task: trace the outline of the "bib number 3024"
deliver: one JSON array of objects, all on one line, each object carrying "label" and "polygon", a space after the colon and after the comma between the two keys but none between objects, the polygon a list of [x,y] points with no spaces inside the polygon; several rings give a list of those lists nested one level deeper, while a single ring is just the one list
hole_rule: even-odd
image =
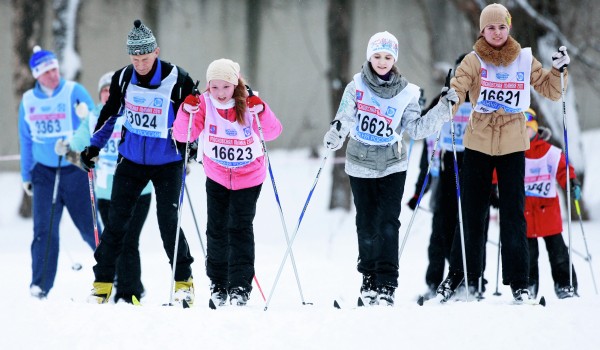
[{"label": "bib number 3024", "polygon": [[127,115],[128,121],[131,125],[136,125],[134,126],[140,127],[156,129],[157,125],[156,120],[156,115],[149,116],[148,114],[144,114],[134,113],[131,111],[127,111]]},{"label": "bib number 3024", "polygon": [[367,115],[359,114],[358,117],[359,121],[360,129],[363,132],[382,137],[388,137],[393,134],[393,130],[386,121],[378,117],[374,117]]}]

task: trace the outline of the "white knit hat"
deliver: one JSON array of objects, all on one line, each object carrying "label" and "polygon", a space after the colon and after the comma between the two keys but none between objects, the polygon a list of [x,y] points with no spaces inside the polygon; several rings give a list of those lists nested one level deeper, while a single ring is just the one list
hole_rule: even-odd
[{"label": "white knit hat", "polygon": [[398,41],[395,36],[388,32],[384,31],[375,34],[370,38],[366,52],[367,61],[370,60],[371,56],[376,53],[381,52],[390,53],[394,58],[395,63],[398,58]]},{"label": "white knit hat", "polygon": [[240,68],[239,64],[229,59],[222,58],[214,61],[210,63],[207,69],[206,76],[206,80],[207,84],[212,80],[223,80],[237,86],[240,75]]},{"label": "white knit hat", "polygon": [[113,76],[115,72],[113,71],[109,71],[100,77],[98,84],[98,92],[100,93],[103,88],[108,85],[108,87],[111,83],[112,77]]}]

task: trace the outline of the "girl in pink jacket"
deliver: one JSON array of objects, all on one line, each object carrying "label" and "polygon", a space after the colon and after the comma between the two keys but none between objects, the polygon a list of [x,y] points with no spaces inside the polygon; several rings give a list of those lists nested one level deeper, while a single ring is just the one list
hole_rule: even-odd
[{"label": "girl in pink jacket", "polygon": [[[257,96],[248,96],[244,80],[240,76],[240,65],[228,59],[219,59],[210,64],[206,72],[207,90],[200,95],[188,95],[179,110],[173,128],[173,136],[179,142],[192,142],[198,139],[199,147],[203,154],[203,163],[206,176],[207,206],[207,253],[206,270],[211,282],[211,298],[216,305],[225,305],[228,295],[232,305],[245,305],[251,292],[255,258],[253,222],[256,211],[256,203],[266,176],[265,159],[256,118],[260,121],[265,141],[275,140],[283,130],[281,124],[269,107]],[[189,117],[193,118],[188,140]]]}]

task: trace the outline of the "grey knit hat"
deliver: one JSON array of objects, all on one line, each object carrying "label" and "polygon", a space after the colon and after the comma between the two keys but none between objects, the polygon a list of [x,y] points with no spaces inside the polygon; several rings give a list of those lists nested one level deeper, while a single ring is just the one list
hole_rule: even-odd
[{"label": "grey knit hat", "polygon": [[134,26],[128,35],[127,40],[127,47],[128,55],[142,55],[150,53],[154,51],[157,47],[157,43],[155,38],[151,30],[147,27],[137,18],[134,22]]}]

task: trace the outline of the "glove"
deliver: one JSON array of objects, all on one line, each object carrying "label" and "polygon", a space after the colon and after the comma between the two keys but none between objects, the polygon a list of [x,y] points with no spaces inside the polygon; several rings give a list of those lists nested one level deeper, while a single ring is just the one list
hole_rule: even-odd
[{"label": "glove", "polygon": [[325,147],[330,150],[335,151],[341,148],[343,144],[342,140],[342,136],[340,135],[339,131],[333,127],[325,134],[323,142]]},{"label": "glove", "polygon": [[25,181],[27,182],[23,182],[22,186],[26,194],[31,197],[32,195],[33,197],[33,187],[31,182],[29,181]]},{"label": "glove", "polygon": [[99,154],[100,149],[95,146],[91,145],[89,146],[88,146],[82,151],[80,155],[81,165],[83,169],[87,172],[88,172],[95,167],[95,163]]},{"label": "glove", "polygon": [[56,154],[60,156],[65,156],[70,150],[69,142],[66,140],[62,139],[58,139],[55,144],[55,148],[54,149]]},{"label": "glove", "polygon": [[579,180],[576,178],[572,179],[571,180],[571,194],[574,200],[580,201],[581,199],[581,186]]},{"label": "glove", "polygon": [[77,103],[75,105],[75,112],[78,117],[82,120],[84,119],[88,116],[89,112],[89,108],[87,104],[85,103],[80,103],[78,100]]},{"label": "glove", "polygon": [[447,105],[449,101],[452,105],[456,104],[459,100],[458,96],[453,88],[443,87],[441,91],[441,97],[440,101]]},{"label": "glove", "polygon": [[[187,148],[188,154],[188,162],[189,162],[197,159],[198,145],[197,140],[193,142],[190,142]],[[185,156],[186,148],[186,144],[187,143],[183,142],[176,141],[177,148],[182,157],[182,160]]]},{"label": "glove", "polygon": [[414,196],[407,202],[407,206],[412,210],[416,210],[414,209],[416,208],[419,196],[418,194],[414,194]]},{"label": "glove", "polygon": [[499,198],[498,194],[497,185],[494,185],[490,194],[490,206],[491,206],[496,209],[500,208],[499,207]]},{"label": "glove", "polygon": [[567,53],[567,49],[565,46],[561,46],[558,50],[558,52],[555,52],[552,56],[552,63],[553,67],[562,72],[568,65],[570,63],[570,59]]},{"label": "glove", "polygon": [[246,101],[249,111],[254,114],[258,114],[264,111],[264,102],[256,95],[252,95],[247,98]]},{"label": "glove", "polygon": [[192,114],[198,112],[199,108],[199,104],[200,102],[198,96],[193,94],[189,94],[185,99],[183,105],[183,109],[190,114]]}]

